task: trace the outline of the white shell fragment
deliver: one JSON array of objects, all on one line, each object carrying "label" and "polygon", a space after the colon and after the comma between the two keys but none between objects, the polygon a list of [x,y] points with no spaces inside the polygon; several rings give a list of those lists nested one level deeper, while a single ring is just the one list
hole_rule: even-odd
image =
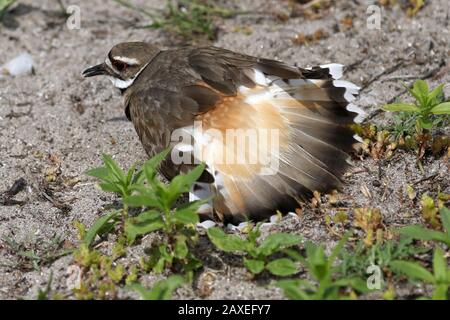
[{"label": "white shell fragment", "polygon": [[197,226],[201,227],[205,229],[208,229],[215,226],[217,224],[214,221],[210,220],[206,220],[202,222],[197,224]]},{"label": "white shell fragment", "polygon": [[32,73],[34,65],[34,62],[31,56],[27,53],[23,53],[11,60],[2,66],[0,69],[2,72],[13,76],[19,76],[24,74],[28,74]]},{"label": "white shell fragment", "polygon": [[243,223],[238,223],[240,224],[236,226],[230,223],[227,225],[227,229],[232,231],[236,231],[237,230],[242,232],[247,226],[248,228],[249,223],[247,222],[241,222]]}]

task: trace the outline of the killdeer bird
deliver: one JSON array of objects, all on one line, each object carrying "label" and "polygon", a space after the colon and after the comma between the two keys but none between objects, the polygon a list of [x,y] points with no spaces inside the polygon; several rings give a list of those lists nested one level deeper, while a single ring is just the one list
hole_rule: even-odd
[{"label": "killdeer bird", "polygon": [[147,154],[152,156],[173,145],[172,154],[162,164],[160,171],[169,180],[179,173],[192,169],[200,161],[206,162],[206,169],[191,191],[190,200],[212,196],[213,200],[202,208],[202,213],[212,211],[223,220],[235,223],[250,219],[265,219],[279,211],[288,212],[293,210],[315,190],[324,191],[339,188],[342,176],[348,166],[348,153],[356,141],[349,126],[359,114],[358,108],[350,103],[360,89],[350,82],[339,80],[343,72],[343,65],[332,64],[302,69],[279,61],[250,56],[215,47],[184,47],[172,50],[161,50],[153,45],[141,42],[119,43],[111,49],[104,63],[86,69],[82,74],[86,77],[106,75],[124,96],[125,114],[132,122]]}]

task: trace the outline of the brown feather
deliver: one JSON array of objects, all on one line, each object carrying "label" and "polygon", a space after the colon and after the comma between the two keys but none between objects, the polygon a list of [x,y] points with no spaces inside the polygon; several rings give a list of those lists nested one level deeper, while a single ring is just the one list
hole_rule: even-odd
[{"label": "brown feather", "polygon": [[[152,61],[135,82],[133,91],[125,92],[130,116],[147,153],[151,156],[170,145],[170,135],[173,130],[193,125],[194,121],[201,121],[203,130],[215,129],[225,137],[228,129],[254,129],[279,130],[279,153],[274,154],[271,148],[276,142],[271,140],[268,145],[249,146],[240,154],[246,159],[261,153],[276,156],[279,161],[278,171],[270,175],[260,173],[264,166],[259,163],[224,163],[224,155],[228,150],[235,160],[239,155],[229,141],[204,146],[208,168],[201,180],[212,183],[215,191],[214,208],[217,214],[227,220],[238,222],[248,217],[258,219],[267,218],[278,209],[284,212],[295,210],[299,200],[303,199],[315,190],[329,190],[340,186],[340,179],[347,166],[347,153],[354,142],[353,135],[347,125],[353,122],[354,113],[346,110],[347,102],[344,95],[346,89],[335,86],[328,69],[316,67],[310,70],[296,68],[277,61],[252,57],[213,47],[192,48],[186,47],[178,50],[163,51]],[[169,179],[179,172],[185,172],[193,168],[193,164],[173,165],[168,158],[161,170]],[[261,85],[255,73],[270,80],[271,84]],[[248,100],[259,95],[269,94],[267,99]]]}]

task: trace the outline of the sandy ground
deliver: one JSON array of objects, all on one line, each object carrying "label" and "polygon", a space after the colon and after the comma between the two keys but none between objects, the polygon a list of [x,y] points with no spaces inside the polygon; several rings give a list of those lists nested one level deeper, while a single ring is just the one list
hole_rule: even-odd
[{"label": "sandy ground", "polygon": [[[26,51],[35,59],[35,74],[13,78],[6,76],[0,79],[0,192],[7,190],[18,179],[24,177],[29,187],[14,198],[24,203],[0,207],[0,299],[35,298],[38,288],[44,287],[52,270],[54,279],[52,288],[70,297],[67,282],[72,259],[69,255],[37,269],[16,266],[22,259],[9,249],[4,239],[13,239],[27,249],[43,250],[59,235],[67,246],[77,243],[73,222],[77,220],[90,226],[116,198],[97,189],[94,180],[84,175],[85,170],[100,165],[100,154],[109,153],[124,167],[145,160],[146,156],[130,123],[124,116],[120,94],[114,90],[107,79],[82,79],[81,72],[85,67],[101,62],[114,44],[124,41],[141,40],[157,43],[164,47],[177,46],[178,42],[162,31],[135,27],[145,25],[145,19],[137,13],[106,0],[83,1],[77,0],[64,1],[81,7],[81,30],[69,30],[62,18],[58,17],[56,1],[44,0],[38,1],[24,0],[7,16],[0,28],[0,65]],[[302,66],[309,66],[334,62],[350,65],[346,78],[365,87],[356,103],[369,114],[377,110],[379,106],[404,92],[399,79],[426,78],[432,86],[450,82],[449,65],[449,4],[447,0],[432,0],[412,19],[397,7],[382,12],[381,30],[368,30],[366,8],[375,1],[338,1],[317,20],[310,20],[300,16],[283,21],[268,12],[282,14],[288,12],[287,1],[244,0],[224,3],[235,8],[260,12],[224,20],[219,23],[218,39],[214,45],[249,54],[279,59]],[[450,192],[449,165],[441,158],[428,157],[424,163],[425,173],[418,171],[413,154],[398,152],[392,160],[379,165],[370,159],[356,161],[354,173],[348,175],[346,185],[342,192],[343,206],[350,208],[368,206],[381,208],[385,223],[389,228],[421,221],[418,205],[404,204],[406,184],[413,184],[419,194],[427,190],[435,192],[439,185],[443,191]],[[206,244],[202,244],[205,263],[203,274],[212,273],[214,290],[206,297],[214,299],[282,299],[281,291],[271,286],[268,280],[251,281],[245,270],[223,259]],[[325,226],[323,215],[305,208],[302,218],[288,217],[264,231],[289,231],[330,246],[337,241]],[[306,45],[293,44],[292,39],[299,33],[312,34],[320,27],[326,36]],[[201,273],[193,287],[178,289],[175,298],[200,298]],[[146,244],[144,240],[141,245],[131,248],[127,259],[135,260]],[[151,7],[162,7],[164,0],[133,1]],[[371,120],[377,124],[387,123],[389,115],[380,112]],[[150,286],[157,277],[146,274],[140,281]],[[353,18],[353,26],[346,29],[341,20],[347,17]],[[119,292],[119,298],[137,297],[126,290]],[[360,191],[366,187],[370,190],[370,197]],[[450,96],[450,85],[445,88],[446,97]],[[379,77],[384,72],[399,64],[397,68]],[[336,209],[328,208],[330,214]]]}]

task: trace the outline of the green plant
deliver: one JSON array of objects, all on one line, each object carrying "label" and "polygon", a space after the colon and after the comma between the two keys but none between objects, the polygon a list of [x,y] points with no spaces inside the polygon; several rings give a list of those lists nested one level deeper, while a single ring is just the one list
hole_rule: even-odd
[{"label": "green plant", "polygon": [[214,21],[217,17],[226,18],[238,13],[238,11],[219,7],[209,0],[180,0],[176,1],[166,0],[166,6],[162,13],[152,12],[135,7],[125,0],[113,0],[117,3],[131,9],[142,13],[151,18],[153,22],[148,26],[149,28],[162,29],[180,36],[188,40],[192,40],[195,36],[203,35],[212,41],[216,36],[216,27]]},{"label": "green plant", "polygon": [[391,131],[393,138],[397,141],[407,136],[412,136],[415,131],[416,117],[411,115],[411,113],[400,111],[393,117],[393,124],[387,128],[390,133]]},{"label": "green plant", "polygon": [[125,173],[113,159],[110,155],[103,154],[102,159],[105,166],[92,169],[87,171],[86,174],[97,178],[101,180],[99,184],[102,190],[115,193],[123,198],[130,195],[132,191],[131,186],[139,182],[142,175],[142,171],[136,172],[135,166],[133,166]]},{"label": "green plant", "polygon": [[383,270],[387,270],[391,261],[396,260],[409,258],[429,251],[429,249],[424,247],[413,245],[413,239],[408,236],[403,236],[396,240],[389,240],[382,243],[377,243],[368,248],[365,244],[363,240],[358,241],[354,247],[349,250],[344,248],[339,255],[340,260],[341,262],[337,269],[340,274],[347,276],[355,276],[364,277],[366,276],[367,268],[372,265],[376,265]]},{"label": "green plant", "polygon": [[[394,119],[394,125],[389,129],[401,146],[406,146],[407,148],[417,150],[419,160],[423,157],[427,148],[431,147],[434,154],[436,154],[448,147],[448,139],[441,137],[437,137],[433,138],[430,132],[433,128],[444,126],[448,121],[448,116],[450,113],[450,102],[444,102],[443,84],[430,91],[427,83],[422,80],[417,80],[414,84],[412,88],[406,87],[410,93],[415,99],[415,103],[398,102],[390,104],[384,105],[382,109],[386,111],[401,112]],[[414,123],[414,130],[412,127]]]},{"label": "green plant", "polygon": [[287,253],[286,249],[299,244],[302,241],[300,236],[284,233],[277,233],[268,235],[259,245],[257,241],[261,234],[260,229],[261,223],[256,226],[249,228],[247,239],[243,239],[236,235],[231,235],[227,234],[221,229],[216,227],[208,229],[207,234],[212,243],[221,250],[227,252],[242,252],[246,254],[243,261],[245,267],[253,274],[260,274],[264,269],[277,276],[286,276],[298,273],[299,269],[297,264],[293,260],[286,257],[272,259],[273,255],[278,254]]},{"label": "green plant", "polygon": [[417,100],[413,103],[408,103],[402,102],[384,105],[382,110],[397,112],[406,112],[411,113],[416,116],[416,126],[418,130],[423,129],[429,130],[443,122],[442,115],[450,115],[450,102],[442,102],[443,98],[443,89],[444,85],[441,85],[430,91],[427,83],[422,80],[417,80],[414,84],[412,88],[408,88],[409,93]]},{"label": "green plant", "polygon": [[446,300],[450,298],[449,294],[450,278],[450,269],[448,266],[442,248],[436,247],[434,251],[433,260],[433,274],[419,264],[414,262],[396,260],[390,263],[391,267],[396,271],[404,274],[411,278],[423,281],[427,283],[433,284],[435,288],[432,297],[435,300]]},{"label": "green plant", "polygon": [[139,284],[133,284],[128,287],[132,289],[140,294],[143,300],[170,300],[174,291],[179,287],[185,283],[185,281],[182,276],[177,275],[173,275],[164,280],[156,282],[151,290],[146,289],[146,288]]},{"label": "green plant", "polygon": [[74,251],[73,258],[74,262],[82,271],[80,274],[79,282],[76,287],[72,290],[76,298],[85,300],[92,299],[115,299],[118,287],[124,285],[131,285],[136,283],[140,274],[140,270],[137,265],[126,266],[118,261],[116,257],[101,253],[100,251],[90,248],[83,242],[78,249]]},{"label": "green plant", "polygon": [[[190,249],[195,243],[198,237],[195,225],[199,220],[197,209],[206,201],[196,201],[173,208],[175,202],[183,193],[188,192],[190,187],[200,176],[204,170],[205,165],[199,165],[187,174],[176,176],[167,186],[157,178],[157,170],[163,160],[168,156],[170,149],[162,152],[146,162],[140,170],[136,171],[134,166],[126,173],[108,156],[102,156],[105,166],[88,171],[88,174],[98,178],[102,181],[99,186],[104,190],[114,192],[123,198],[123,208],[107,214],[96,221],[84,237],[84,242],[88,246],[92,243],[96,235],[106,234],[119,224],[118,218],[122,212],[122,224],[123,234],[131,245],[140,236],[160,230],[164,232],[167,240],[161,244],[152,248],[150,259],[145,262],[146,267],[157,272],[162,272],[167,267],[188,272],[192,277],[192,271],[201,266],[201,262],[195,258]],[[127,214],[130,207],[144,209],[140,214],[134,217]]]},{"label": "green plant", "polygon": [[[313,300],[338,299],[343,297],[341,293],[340,289],[349,287],[361,292],[368,291],[366,283],[361,279],[356,277],[350,278],[340,278],[334,263],[349,236],[344,236],[333,249],[330,255],[327,256],[323,247],[310,242],[306,242],[306,257],[298,255],[296,259],[300,260],[307,270],[309,275],[315,282],[303,279],[297,279],[281,280],[277,282],[277,286],[283,289],[284,293],[289,299],[300,300]],[[345,299],[349,296],[344,296]]]},{"label": "green plant", "polygon": [[5,248],[18,256],[19,260],[15,267],[21,269],[32,269],[39,271],[41,267],[50,264],[57,259],[73,252],[73,249],[62,248],[64,237],[61,235],[56,235],[47,242],[43,242],[42,239],[38,239],[35,243],[30,244],[20,243],[13,239],[5,236],[4,239]]},{"label": "green plant", "polygon": [[49,297],[51,290],[51,286],[53,279],[53,274],[54,273],[50,272],[49,278],[46,285],[44,289],[38,288],[37,300],[48,300],[51,298]]},{"label": "green plant", "polygon": [[120,216],[121,210],[116,210],[105,215],[96,220],[89,230],[84,234],[83,241],[87,246],[91,246],[94,240],[97,235],[101,237],[102,236],[108,234],[114,227],[118,222],[118,217]]},{"label": "green plant", "polygon": [[0,0],[0,20],[2,19],[4,15],[7,11],[11,5],[12,5],[17,1],[15,0]]},{"label": "green plant", "polygon": [[157,19],[148,27],[160,29],[161,28],[180,35],[184,38],[191,39],[197,35],[206,35],[208,39],[215,39],[216,27],[214,24],[214,17],[228,17],[232,15],[232,10],[217,7],[212,1],[189,0],[182,0],[175,3],[171,1],[167,1],[165,13],[161,19]]},{"label": "green plant", "polygon": [[438,214],[439,209],[435,206],[435,203],[433,199],[426,193],[424,194],[423,194],[421,198],[422,216],[426,222],[430,224],[434,229],[438,229],[441,227],[441,223]]},{"label": "green plant", "polygon": [[415,239],[418,239],[426,241],[436,241],[441,242],[450,247],[450,209],[445,207],[441,207],[439,211],[442,224],[444,231],[442,232],[430,229],[428,229],[418,225],[413,225],[404,227],[399,230],[399,233],[409,236]]}]

